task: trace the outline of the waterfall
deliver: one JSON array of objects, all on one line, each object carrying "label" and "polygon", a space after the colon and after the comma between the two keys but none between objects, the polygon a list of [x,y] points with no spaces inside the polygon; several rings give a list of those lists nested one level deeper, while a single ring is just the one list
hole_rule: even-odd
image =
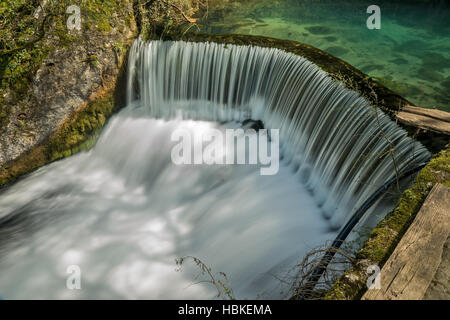
[{"label": "waterfall", "polygon": [[[207,43],[168,42],[136,40],[130,51],[128,79],[128,105],[109,120],[92,149],[43,167],[0,192],[0,295],[6,299],[50,298],[55,299],[181,299],[214,298],[218,293],[198,275],[198,266],[186,264],[182,272],[176,272],[175,258],[190,256],[198,257],[215,272],[226,272],[236,298],[283,298],[289,286],[279,280],[310,250],[336,237],[337,230],[371,193],[399,171],[428,158],[430,154],[384,114],[373,108],[360,96],[332,79],[324,72],[304,58],[275,49]],[[242,127],[246,119],[261,120],[266,128],[279,129],[281,161],[278,174],[268,176],[260,175],[259,165],[175,165],[170,155],[175,145],[170,134],[179,129],[201,134],[211,129],[223,131]],[[81,271],[81,290],[69,290],[66,286],[70,269]],[[371,216],[385,214],[396,204],[383,202],[375,205]],[[239,149],[246,152],[245,143]],[[394,152],[395,166],[390,151]]]},{"label": "waterfall", "polygon": [[336,229],[377,189],[396,174],[413,165],[426,161],[430,156],[429,152],[418,142],[408,137],[406,132],[381,111],[373,107],[361,96],[330,77],[326,72],[304,58],[278,49],[210,43],[192,43],[180,41],[155,41],[147,42],[136,40],[131,49],[129,64],[128,93],[129,102],[138,101],[146,113],[153,117],[169,119],[180,113],[187,119],[221,121],[253,119],[263,121],[266,127],[279,130],[284,161],[292,167],[295,174],[314,196],[324,215]]}]

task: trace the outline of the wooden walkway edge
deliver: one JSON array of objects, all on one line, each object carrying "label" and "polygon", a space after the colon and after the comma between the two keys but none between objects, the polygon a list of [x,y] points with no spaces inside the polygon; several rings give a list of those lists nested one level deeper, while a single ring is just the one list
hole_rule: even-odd
[{"label": "wooden walkway edge", "polygon": [[392,254],[381,270],[380,274],[381,278],[381,289],[369,289],[362,298],[364,300],[417,300],[422,299],[441,262],[443,247],[450,233],[450,188],[440,184],[436,184],[430,192],[410,227],[402,238]]},{"label": "wooden walkway edge", "polygon": [[443,111],[435,109],[429,109],[411,106],[407,105],[396,116],[397,120],[402,123],[422,129],[445,134],[450,136],[450,113]]}]

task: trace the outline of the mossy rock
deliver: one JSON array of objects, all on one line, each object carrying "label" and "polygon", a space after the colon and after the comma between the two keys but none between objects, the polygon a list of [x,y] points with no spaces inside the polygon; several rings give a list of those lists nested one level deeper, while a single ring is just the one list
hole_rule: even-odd
[{"label": "mossy rock", "polygon": [[[117,0],[94,0],[90,1],[72,0],[45,1],[44,10],[37,11],[42,1],[32,0],[0,1],[0,11],[3,23],[0,33],[0,115],[0,128],[5,125],[6,118],[10,111],[9,105],[14,104],[28,97],[34,76],[44,60],[57,49],[68,47],[81,39],[78,35],[68,32],[66,22],[69,16],[65,11],[69,6],[76,5],[80,7],[82,19],[83,33],[97,33],[106,34],[116,27],[121,26],[117,22],[124,9],[129,1]],[[133,17],[126,16],[125,20],[129,25]],[[99,62],[94,59],[90,63],[94,66],[98,66]],[[9,95],[9,99],[5,102],[4,95]],[[37,13],[42,12],[42,16]]]},{"label": "mossy rock", "polygon": [[[72,154],[90,145],[108,117],[123,103],[116,103],[115,89],[117,77],[123,77],[126,57],[129,46],[129,37],[136,31],[132,9],[131,0],[75,1],[66,0],[45,2],[44,9],[38,12],[40,1],[17,0],[10,2],[0,2],[0,12],[5,20],[1,31],[0,50],[0,130],[5,138],[2,142],[2,146],[14,151],[2,158],[0,173],[0,186],[13,181],[20,176],[48,163]],[[69,15],[65,10],[71,5],[77,5],[81,8],[82,30],[69,30],[66,25]],[[72,88],[78,80],[85,86],[79,90]],[[26,131],[32,132],[33,140],[27,140]],[[25,119],[18,119],[14,114],[24,114]],[[45,118],[44,126],[38,121]],[[16,22],[21,16],[23,21]],[[58,112],[51,112],[58,108]]]},{"label": "mossy rock", "polygon": [[117,104],[114,103],[113,89],[98,96],[96,100],[89,102],[85,108],[78,112],[73,114],[71,118],[61,126],[45,141],[33,149],[16,160],[6,164],[0,171],[0,186],[12,183],[19,177],[51,162],[64,158],[82,150],[90,148],[94,143],[99,130],[103,127],[105,121],[117,108]]}]

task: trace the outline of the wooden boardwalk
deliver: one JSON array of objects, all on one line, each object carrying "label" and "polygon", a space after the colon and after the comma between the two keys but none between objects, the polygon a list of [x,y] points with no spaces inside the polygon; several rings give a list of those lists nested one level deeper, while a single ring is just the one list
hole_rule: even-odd
[{"label": "wooden boardwalk", "polygon": [[369,289],[362,298],[364,300],[403,300],[412,299],[417,300],[423,298],[440,264],[444,246],[450,233],[450,188],[440,184],[436,184],[430,192],[423,205],[409,228],[381,270],[381,289]]},{"label": "wooden boardwalk", "polygon": [[422,129],[445,134],[450,136],[450,113],[443,111],[435,109],[429,109],[411,106],[407,105],[396,116],[397,120],[402,123]]}]

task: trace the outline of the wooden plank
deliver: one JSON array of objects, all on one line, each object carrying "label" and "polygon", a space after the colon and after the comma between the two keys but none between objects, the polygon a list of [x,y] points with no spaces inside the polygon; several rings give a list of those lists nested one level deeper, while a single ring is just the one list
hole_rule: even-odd
[{"label": "wooden plank", "polygon": [[444,246],[443,253],[440,264],[437,271],[424,296],[423,300],[450,300],[450,237],[448,237],[446,242]]},{"label": "wooden plank", "polygon": [[418,107],[407,105],[401,111],[406,112],[425,116],[446,122],[450,122],[450,113],[441,110],[435,109],[431,109]]},{"label": "wooden plank", "polygon": [[400,122],[416,127],[423,129],[445,134],[450,136],[450,123],[445,121],[437,120],[437,119],[421,115],[402,111],[398,113],[396,117]]},{"label": "wooden plank", "polygon": [[369,289],[363,296],[362,300],[403,300],[410,299],[415,300],[422,299],[441,262],[441,258],[444,244],[448,237],[450,230],[450,188],[440,184],[436,184],[429,194],[427,198],[415,219],[381,270],[380,274],[381,278],[381,289]]}]

